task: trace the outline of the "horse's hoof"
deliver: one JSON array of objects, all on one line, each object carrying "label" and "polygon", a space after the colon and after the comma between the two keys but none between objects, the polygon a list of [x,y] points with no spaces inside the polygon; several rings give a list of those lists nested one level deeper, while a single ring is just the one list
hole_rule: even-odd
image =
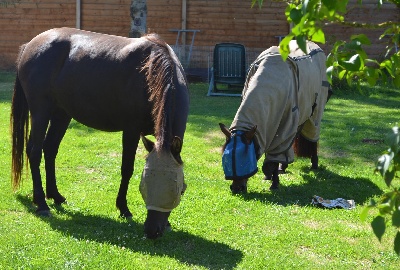
[{"label": "horse's hoof", "polygon": [[272,180],[272,175],[267,175],[269,176],[265,175],[263,179],[264,180]]},{"label": "horse's hoof", "polygon": [[60,205],[66,202],[67,200],[67,199],[60,195],[60,196],[56,198],[55,197],[51,198],[54,200],[54,204],[59,205]]},{"label": "horse's hoof", "polygon": [[269,189],[272,190],[278,190],[279,188],[279,183],[272,183],[272,184]]},{"label": "horse's hoof", "polygon": [[247,193],[247,186],[234,187],[232,184],[230,187],[231,192],[234,194],[243,194]]},{"label": "horse's hoof", "polygon": [[124,218],[129,220],[132,219],[133,215],[132,214],[129,210],[126,211],[122,213],[121,211],[120,216],[122,218]]},{"label": "horse's hoof", "polygon": [[172,230],[172,229],[171,225],[169,221],[168,220],[165,228],[165,232],[171,232]]},{"label": "horse's hoof", "polygon": [[311,170],[318,170],[318,165],[312,165],[311,168]]},{"label": "horse's hoof", "polygon": [[51,217],[51,213],[50,210],[45,210],[47,209],[43,210],[38,210],[40,209],[36,210],[36,214],[41,217]]},{"label": "horse's hoof", "polygon": [[47,199],[53,199],[54,203],[54,204],[58,205],[62,205],[61,204],[66,202],[66,198],[64,197],[60,194],[53,196],[46,196]]},{"label": "horse's hoof", "polygon": [[288,169],[288,164],[279,164],[278,171],[279,174],[285,174],[286,172],[287,167]]}]

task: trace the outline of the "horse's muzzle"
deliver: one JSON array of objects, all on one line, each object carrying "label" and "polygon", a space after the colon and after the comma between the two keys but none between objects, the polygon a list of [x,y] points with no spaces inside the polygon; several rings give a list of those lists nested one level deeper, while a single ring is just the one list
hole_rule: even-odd
[{"label": "horse's muzzle", "polygon": [[164,233],[166,228],[170,226],[168,220],[168,218],[171,212],[162,212],[154,210],[148,210],[147,212],[147,216],[146,220],[144,224],[144,232],[146,237],[150,239],[155,239],[162,236]]}]

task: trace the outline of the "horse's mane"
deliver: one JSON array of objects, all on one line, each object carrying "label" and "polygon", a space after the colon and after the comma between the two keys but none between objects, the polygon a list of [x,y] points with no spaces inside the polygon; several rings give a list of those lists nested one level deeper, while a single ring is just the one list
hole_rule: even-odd
[{"label": "horse's mane", "polygon": [[174,105],[171,101],[170,97],[174,95],[175,91],[174,81],[174,74],[175,64],[170,54],[167,43],[161,39],[155,34],[150,34],[143,37],[156,45],[152,49],[150,54],[146,60],[142,70],[145,71],[146,79],[148,86],[149,100],[152,104],[152,109],[151,113],[155,124],[154,129],[155,136],[157,140],[156,146],[156,150],[166,149],[170,146],[172,129],[169,115],[173,114]]}]

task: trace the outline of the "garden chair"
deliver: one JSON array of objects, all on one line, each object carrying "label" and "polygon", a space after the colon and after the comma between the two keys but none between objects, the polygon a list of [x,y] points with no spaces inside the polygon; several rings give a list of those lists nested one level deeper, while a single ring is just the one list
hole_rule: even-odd
[{"label": "garden chair", "polygon": [[211,69],[211,76],[209,84],[208,96],[216,96],[220,95],[229,96],[241,96],[242,89],[246,78],[245,55],[245,48],[242,44],[232,43],[220,43],[215,45],[213,57],[213,65]]}]

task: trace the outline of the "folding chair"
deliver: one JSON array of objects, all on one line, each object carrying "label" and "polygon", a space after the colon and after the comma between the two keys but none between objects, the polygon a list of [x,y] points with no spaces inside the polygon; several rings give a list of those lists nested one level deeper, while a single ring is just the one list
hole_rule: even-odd
[{"label": "folding chair", "polygon": [[245,56],[245,48],[242,44],[232,43],[220,43],[215,45],[213,57],[213,66],[211,72],[211,78],[209,84],[208,96],[241,96],[242,89],[246,79]]}]

